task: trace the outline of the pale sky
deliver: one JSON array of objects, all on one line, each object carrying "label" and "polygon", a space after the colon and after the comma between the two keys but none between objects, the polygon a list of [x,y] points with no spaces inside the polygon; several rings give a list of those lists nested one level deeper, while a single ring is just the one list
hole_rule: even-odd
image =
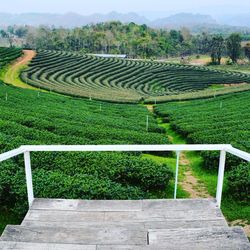
[{"label": "pale sky", "polygon": [[237,1],[233,0],[164,0],[8,0],[0,0],[0,12],[18,13],[31,12],[38,12],[59,13],[74,12],[85,15],[96,13],[107,13],[111,11],[116,11],[124,13],[129,12],[146,13],[150,14],[155,13],[167,13],[186,12],[215,14],[217,15],[221,13],[224,14],[250,13],[250,0],[241,0]]}]

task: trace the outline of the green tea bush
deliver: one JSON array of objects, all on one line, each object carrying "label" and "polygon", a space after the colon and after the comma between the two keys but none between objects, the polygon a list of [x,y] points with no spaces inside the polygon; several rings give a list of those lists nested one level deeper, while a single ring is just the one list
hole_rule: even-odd
[{"label": "green tea bush", "polygon": [[250,202],[250,163],[244,163],[234,168],[227,174],[228,188],[228,193],[236,199],[242,201]]},{"label": "green tea bush", "polygon": [[[249,103],[250,97],[250,91],[245,91],[247,92],[238,93],[207,99],[182,102],[176,102],[156,105],[155,109],[158,115],[165,118],[166,121],[170,122],[172,128],[187,138],[187,143],[202,144],[231,144],[235,147],[244,151],[250,151],[250,107]],[[204,159],[204,167],[207,169],[212,169],[217,170],[219,163],[219,152],[202,152]],[[227,154],[226,159],[226,170],[229,170],[243,162],[240,158]]]},{"label": "green tea bush", "polygon": [[[79,99],[56,95],[52,93],[40,93],[39,98],[35,91],[25,90],[0,84],[0,153],[5,152],[23,145],[50,145],[123,144],[169,144],[168,139],[160,133],[164,131],[159,128],[153,115],[143,106],[127,104],[115,104]],[[141,152],[131,153],[126,152],[122,153],[106,152],[99,153],[89,152],[33,152],[31,156],[35,197],[79,199],[128,199],[157,198],[157,193],[166,190],[173,175],[168,166],[142,158]],[[25,213],[27,206],[27,195],[23,159],[23,155],[7,161],[0,164],[0,202],[2,206],[12,207],[17,214]],[[149,115],[149,132],[146,131],[146,115]],[[4,100],[6,91],[8,95],[8,101]]]},{"label": "green tea bush", "polygon": [[0,68],[6,65],[16,59],[22,55],[22,50],[18,48],[10,48],[0,47]]},{"label": "green tea bush", "polygon": [[150,101],[152,103],[159,100],[164,100],[165,97],[182,93],[192,93],[196,91],[207,89],[212,84],[239,83],[246,82],[250,83],[250,75],[237,72],[214,70],[207,67],[202,67],[187,65],[164,63],[149,61],[140,61],[111,58],[101,58],[73,52],[51,51],[47,51],[39,50],[36,57],[32,61],[28,70],[22,73],[21,77],[24,81],[34,86],[73,96],[90,98],[90,97],[101,100],[107,100],[113,102],[126,102],[137,103]]}]

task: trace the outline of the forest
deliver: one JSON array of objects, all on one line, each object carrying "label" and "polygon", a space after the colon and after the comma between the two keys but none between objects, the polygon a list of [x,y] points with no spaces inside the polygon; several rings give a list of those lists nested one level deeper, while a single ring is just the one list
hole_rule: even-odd
[{"label": "forest", "polygon": [[[117,21],[88,25],[72,29],[48,27],[46,26],[35,27],[27,26],[10,26],[4,29],[0,29],[0,38],[5,39],[11,47],[16,43],[23,47],[35,49],[57,50],[64,51],[76,51],[85,53],[125,54],[131,58],[164,58],[176,56],[184,57],[194,54],[207,54],[211,55],[212,63],[219,64],[222,56],[229,56],[234,63],[235,61],[235,56],[238,58],[245,55],[249,57],[249,49],[250,45],[246,42],[242,49],[241,42],[250,40],[250,34],[243,34],[232,33],[231,35],[218,33],[216,34],[202,32],[198,34],[192,34],[190,30],[184,27],[179,30],[153,29],[145,25],[138,25],[134,23],[123,24],[123,23]],[[237,47],[236,55],[231,55],[232,46],[235,42]]]}]

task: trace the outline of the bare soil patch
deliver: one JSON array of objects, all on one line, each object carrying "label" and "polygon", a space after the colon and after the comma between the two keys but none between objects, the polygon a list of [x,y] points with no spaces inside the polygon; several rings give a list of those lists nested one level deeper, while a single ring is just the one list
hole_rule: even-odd
[{"label": "bare soil patch", "polygon": [[149,112],[153,113],[154,111],[154,106],[152,105],[146,105],[147,108]]},{"label": "bare soil patch", "polygon": [[234,87],[240,86],[247,85],[247,83],[240,83],[238,84],[224,84],[223,86],[227,87],[236,86]]},{"label": "bare soil patch", "polygon": [[26,65],[36,56],[36,52],[32,50],[23,50],[24,55],[18,59],[17,60],[13,65],[13,67],[17,67],[21,65]]},{"label": "bare soil patch", "polygon": [[30,89],[37,90],[37,88],[31,86],[25,83],[21,80],[19,76],[21,71],[25,68],[32,59],[36,56],[36,52],[31,50],[23,50],[23,56],[17,59],[12,65],[8,66],[8,68],[5,74],[4,75],[3,79],[5,83],[13,85],[17,87]]},{"label": "bare soil patch", "polygon": [[190,194],[190,198],[212,198],[208,192],[206,188],[203,183],[200,182],[193,174],[191,169],[190,162],[186,156],[185,153],[181,153],[180,158],[180,164],[183,168],[184,166],[186,170],[184,173],[184,180],[180,182],[180,184],[184,190]]}]

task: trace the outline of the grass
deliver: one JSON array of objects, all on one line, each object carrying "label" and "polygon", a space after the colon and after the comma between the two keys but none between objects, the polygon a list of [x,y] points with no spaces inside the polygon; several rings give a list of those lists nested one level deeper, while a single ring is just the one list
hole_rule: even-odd
[{"label": "grass", "polygon": [[250,63],[246,64],[241,65],[241,64],[228,65],[222,64],[224,65],[210,66],[210,67],[215,69],[226,70],[236,71],[246,73],[250,73]]},{"label": "grass", "polygon": [[[166,123],[163,123],[161,118],[157,118],[157,123],[158,121],[159,126],[164,128],[166,132],[166,135],[170,141],[174,144],[185,144],[185,140],[183,138],[170,128],[170,124]],[[157,163],[164,164],[164,163],[169,166],[171,170],[175,173],[176,167],[176,157],[165,157],[152,155],[148,154],[144,154],[144,157],[148,158],[155,161]],[[177,194],[177,198],[188,198],[189,194],[185,191],[183,189],[181,186],[178,186]],[[173,198],[174,192],[174,181],[175,180],[171,181],[167,191],[167,198]],[[185,168],[184,168],[180,166],[179,170],[178,181],[182,181],[184,177]]]},{"label": "grass", "polygon": [[[217,171],[207,170],[203,167],[203,159],[198,152],[186,152],[185,155],[190,162],[193,175],[203,183],[206,188],[208,192],[212,197],[216,197],[217,177],[218,174]],[[229,222],[237,220],[241,220],[246,221],[250,224],[250,205],[234,200],[230,196],[226,191],[227,187],[227,182],[225,177],[223,191],[221,208],[224,215]],[[166,128],[166,133],[171,140],[173,144],[186,144],[185,138],[180,135],[173,130],[170,123],[163,123],[161,118],[158,118],[158,122],[160,126]],[[171,163],[172,159],[165,159],[166,163],[171,167]],[[183,169],[180,173],[180,179],[183,175]],[[178,189],[181,190],[181,188]]]},{"label": "grass", "polygon": [[[203,158],[198,154],[200,153],[188,151],[190,152],[185,152],[185,155],[187,159],[190,163],[193,174],[193,175],[203,183],[207,189],[209,194],[215,197],[216,192],[217,180],[217,173],[213,172],[207,171],[202,167],[203,165]],[[160,126],[164,127],[166,130],[167,135],[172,139],[172,143],[175,144],[187,144],[187,142],[184,137],[177,133],[171,128],[171,124],[169,123],[162,123],[161,119],[158,119],[158,123],[160,120]]]},{"label": "grass", "polygon": [[23,70],[27,69],[27,66],[25,65],[18,65],[18,66],[13,64],[6,67],[2,70],[1,69],[0,80],[1,80],[7,84],[10,84],[15,86],[18,87],[27,89],[38,90],[38,88],[33,87],[25,83],[20,79],[20,75]]},{"label": "grass", "polygon": [[217,172],[209,171],[204,169],[203,164],[203,159],[198,152],[187,152],[186,155],[191,164],[191,168],[193,173],[195,177],[201,181],[205,186],[208,191],[209,194],[214,197],[216,196],[217,178]]},{"label": "grass", "polygon": [[[148,154],[144,154],[143,157],[154,161],[159,164],[164,164],[164,163],[174,172],[175,172],[176,160],[176,158],[172,157],[165,157],[152,155]],[[169,185],[163,197],[163,195],[162,194],[162,198],[166,198],[173,199],[174,195],[174,180],[173,180],[171,181],[170,181]],[[189,196],[189,195],[186,191],[185,192],[181,186],[178,186],[177,193],[177,198],[188,198]],[[178,178],[180,181],[183,180],[184,176],[184,168],[179,167],[179,173]]]},{"label": "grass", "polygon": [[225,194],[222,198],[222,204],[221,208],[224,215],[227,219],[227,220],[231,222],[231,221],[240,220],[247,221],[248,224],[250,224],[250,206],[247,204],[239,202],[234,200],[230,197],[226,195]]},{"label": "grass", "polygon": [[[204,169],[203,164],[203,160],[201,156],[194,152],[188,152],[187,157],[190,161],[191,162],[191,166],[194,176],[200,180],[204,184],[208,191],[208,192],[212,197],[216,197],[217,177],[218,172]],[[247,220],[248,223],[250,223],[250,207],[246,203],[242,203],[233,199],[228,195],[226,191],[227,187],[226,178],[225,178],[223,190],[222,201],[221,208],[224,215],[229,222],[236,220]]]},{"label": "grass", "polygon": [[160,127],[162,127],[166,130],[166,134],[170,140],[173,144],[186,144],[186,142],[184,138],[185,137],[183,137],[177,133],[171,128],[171,124],[169,123],[163,123],[161,118],[158,118],[158,122]]}]

